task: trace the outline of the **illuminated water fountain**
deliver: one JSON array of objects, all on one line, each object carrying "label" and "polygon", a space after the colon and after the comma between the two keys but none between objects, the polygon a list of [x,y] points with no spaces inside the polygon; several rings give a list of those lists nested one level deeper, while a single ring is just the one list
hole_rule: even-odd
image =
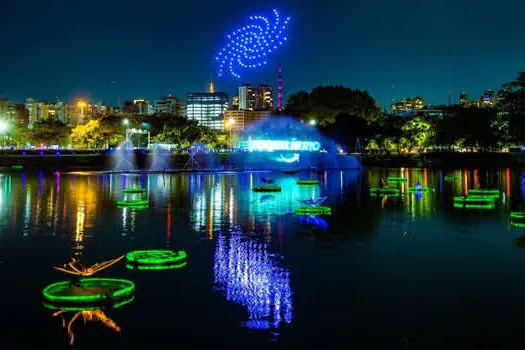
[{"label": "illuminated water fountain", "polygon": [[136,159],[132,143],[129,141],[124,141],[111,156],[112,170],[122,172],[131,171],[136,170]]},{"label": "illuminated water fountain", "polygon": [[214,288],[223,292],[227,300],[245,306],[249,319],[244,323],[246,327],[254,329],[277,329],[282,324],[290,324],[292,320],[292,293],[290,285],[290,274],[288,270],[280,266],[277,259],[269,252],[269,248],[265,242],[255,239],[247,239],[239,227],[232,227],[229,232],[221,232],[217,240],[214,264]]},{"label": "illuminated water fountain", "polygon": [[168,171],[170,168],[170,153],[167,151],[157,147],[152,149],[149,155],[150,162],[149,171],[157,172],[162,171]]}]

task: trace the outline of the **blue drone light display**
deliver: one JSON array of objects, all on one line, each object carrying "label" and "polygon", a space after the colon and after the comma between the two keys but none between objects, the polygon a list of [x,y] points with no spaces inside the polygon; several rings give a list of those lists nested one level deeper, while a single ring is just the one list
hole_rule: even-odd
[{"label": "blue drone light display", "polygon": [[249,318],[243,325],[251,329],[277,329],[282,323],[289,324],[292,320],[292,293],[290,283],[290,272],[286,269],[281,267],[269,251],[266,243],[255,240],[247,240],[241,229],[233,226],[228,235],[222,234],[218,237],[214,265],[215,289],[224,292],[227,300],[246,306]]},{"label": "blue drone light display", "polygon": [[283,22],[275,8],[273,12],[275,16],[273,23],[264,16],[249,16],[250,24],[244,26],[229,34],[227,44],[219,52],[215,59],[219,65],[219,76],[223,75],[225,69],[228,69],[230,73],[233,77],[240,78],[238,71],[239,67],[245,69],[253,69],[267,65],[267,57],[284,44],[287,40],[286,32],[291,18],[287,16]]}]

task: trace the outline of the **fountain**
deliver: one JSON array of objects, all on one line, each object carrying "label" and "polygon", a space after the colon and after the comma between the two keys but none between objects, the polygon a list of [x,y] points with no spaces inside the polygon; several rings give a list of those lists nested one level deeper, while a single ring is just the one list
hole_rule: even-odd
[{"label": "fountain", "polygon": [[166,171],[170,169],[169,163],[170,155],[169,151],[158,147],[154,147],[150,153],[150,164],[149,171],[155,172]]},{"label": "fountain", "polygon": [[136,170],[135,156],[132,143],[129,141],[125,141],[118,146],[116,151],[112,154],[111,158],[112,162],[111,163],[113,171],[124,172]]}]

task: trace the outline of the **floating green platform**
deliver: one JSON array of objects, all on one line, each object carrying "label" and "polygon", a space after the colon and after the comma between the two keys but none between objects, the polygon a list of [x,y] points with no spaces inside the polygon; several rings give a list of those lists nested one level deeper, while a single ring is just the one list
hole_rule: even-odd
[{"label": "floating green platform", "polygon": [[525,228],[525,212],[511,212],[509,216],[511,226],[519,228]]},{"label": "floating green platform", "polygon": [[47,286],[42,291],[45,306],[52,309],[59,309],[73,311],[78,310],[99,309],[109,303],[115,307],[119,307],[133,301],[135,287],[134,283],[126,279],[106,278],[98,278],[90,277],[79,279],[75,284],[71,281],[63,281],[54,283]]},{"label": "floating green platform", "polygon": [[444,180],[449,181],[454,181],[459,179],[459,176],[455,175],[451,176],[444,176]]},{"label": "floating green platform", "polygon": [[25,167],[22,165],[13,165],[11,168],[14,170],[21,170]]},{"label": "floating green platform", "polygon": [[427,187],[420,187],[420,188],[413,186],[408,188],[409,192],[415,192],[413,193],[422,192],[427,192],[431,191],[431,188]]},{"label": "floating green platform", "polygon": [[373,195],[398,195],[400,194],[400,190],[399,188],[391,187],[370,187],[370,193]]},{"label": "floating green platform", "polygon": [[176,252],[171,250],[139,250],[130,252],[126,256],[126,266],[128,269],[139,270],[165,270],[183,268],[187,263],[187,253],[181,250]]},{"label": "floating green platform", "polygon": [[127,188],[122,191],[122,192],[126,194],[137,194],[146,192],[146,189],[140,188]]},{"label": "floating green platform", "polygon": [[314,215],[312,216],[321,215],[331,215],[331,209],[330,207],[322,206],[303,206],[296,208],[296,210],[295,211],[297,215]]},{"label": "floating green platform", "polygon": [[390,184],[398,184],[405,183],[407,182],[407,178],[405,177],[388,177],[387,179],[387,183]]},{"label": "floating green platform", "polygon": [[252,191],[255,192],[281,192],[281,186],[275,185],[261,185],[259,186],[253,186]]},{"label": "floating green platform", "polygon": [[318,180],[298,180],[297,183],[297,185],[319,185],[320,183],[320,181]]},{"label": "floating green platform", "polygon": [[142,200],[138,199],[136,200],[118,200],[117,202],[117,206],[121,208],[146,208],[150,205],[148,200]]},{"label": "floating green platform", "polygon": [[496,205],[494,197],[490,196],[477,196],[469,197],[461,196],[457,196],[453,198],[453,204],[454,208],[463,209],[487,210],[494,210]]},{"label": "floating green platform", "polygon": [[499,198],[500,196],[500,191],[496,189],[471,189],[468,191],[468,195],[471,196],[481,196],[486,197]]}]

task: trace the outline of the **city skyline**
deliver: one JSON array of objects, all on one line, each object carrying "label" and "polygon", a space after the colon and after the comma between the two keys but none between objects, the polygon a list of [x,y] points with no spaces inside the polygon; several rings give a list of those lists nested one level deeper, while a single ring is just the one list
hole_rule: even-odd
[{"label": "city skyline", "polygon": [[[518,28],[519,14],[525,8],[524,4],[492,4],[484,0],[476,3],[476,7],[466,4],[404,2],[400,4],[383,1],[372,4],[361,3],[284,1],[278,7],[293,18],[289,43],[270,58],[264,69],[244,72],[241,81],[225,77],[218,79],[212,57],[231,28],[251,14],[265,14],[273,7],[260,1],[254,1],[248,6],[239,6],[239,2],[226,0],[218,7],[193,3],[167,4],[163,11],[153,11],[159,6],[149,3],[115,1],[111,4],[94,1],[80,11],[71,3],[59,0],[43,7],[12,3],[7,4],[5,12],[9,14],[0,25],[0,35],[6,53],[0,60],[0,95],[21,102],[27,97],[52,101],[56,97],[65,102],[80,96],[112,105],[137,97],[145,97],[152,101],[169,94],[181,98],[192,92],[206,91],[206,84],[212,79],[219,90],[233,96],[237,86],[245,81],[277,85],[277,67],[281,64],[283,68],[285,102],[290,94],[320,85],[341,85],[366,90],[384,107],[406,96],[423,96],[432,104],[447,104],[450,93],[455,104],[461,91],[478,97],[487,89],[497,90],[503,82],[511,80],[523,69],[521,61],[525,54],[523,47],[525,36]],[[142,20],[130,22],[126,14],[144,13]],[[174,21],[171,12],[175,11],[188,14]],[[66,18],[62,21],[53,21],[48,18]],[[491,9],[490,14],[485,11],[488,5]]]}]

